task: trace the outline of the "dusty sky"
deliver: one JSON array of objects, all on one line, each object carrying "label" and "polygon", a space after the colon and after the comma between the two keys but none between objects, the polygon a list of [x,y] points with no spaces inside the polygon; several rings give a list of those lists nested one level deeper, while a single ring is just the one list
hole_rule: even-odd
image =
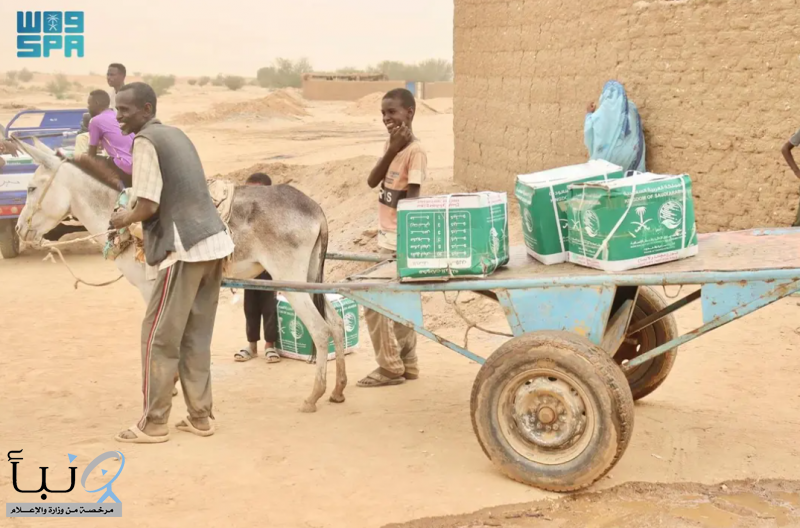
[{"label": "dusty sky", "polygon": [[[297,58],[307,56],[316,70],[328,70],[348,66],[364,66],[388,59],[414,62],[428,58],[452,59],[453,0],[224,0],[217,2],[201,0],[136,0],[129,2],[106,0],[0,0],[0,70],[28,69],[37,71],[85,74],[90,71],[103,72],[109,62],[122,62],[130,72],[189,75],[226,73],[253,76],[259,67],[269,65],[275,57]],[[83,10],[85,14],[85,56],[81,58],[52,57],[36,59],[16,57],[16,10]]]}]

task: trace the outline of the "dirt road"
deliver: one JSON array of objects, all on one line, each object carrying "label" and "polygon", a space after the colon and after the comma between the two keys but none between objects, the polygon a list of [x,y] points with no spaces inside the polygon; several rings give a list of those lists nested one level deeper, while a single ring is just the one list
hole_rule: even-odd
[{"label": "dirt road", "polygon": [[[243,316],[227,290],[218,317],[213,346],[214,396],[220,431],[206,440],[173,430],[171,442],[161,445],[128,446],[113,442],[112,434],[135,422],[141,409],[138,327],[144,304],[124,281],[103,289],[73,288],[67,270],[32,253],[0,264],[0,288],[2,292],[3,352],[0,356],[1,447],[26,450],[25,483],[36,484],[37,466],[53,467],[54,488],[66,481],[66,454],[76,454],[84,464],[106,450],[122,449],[128,461],[115,489],[127,508],[123,526],[162,526],[166,518],[197,526],[265,524],[269,526],[372,527],[427,516],[463,513],[484,507],[535,500],[549,495],[505,479],[484,457],[469,426],[468,397],[477,366],[433,343],[421,343],[422,378],[414,383],[377,390],[359,389],[353,382],[372,367],[368,338],[362,330],[362,347],[347,359],[351,381],[345,405],[322,404],[317,414],[305,415],[296,411],[312,385],[312,366],[288,360],[269,366],[263,360],[234,364],[231,353],[242,344]],[[798,395],[794,381],[799,368],[796,301],[783,301],[683,348],[669,382],[637,406],[635,435],[623,460],[598,487],[608,487],[630,481],[715,483],[730,479],[800,478]],[[101,280],[116,276],[112,267],[95,256],[70,253],[75,272]],[[15,495],[7,469],[0,473],[0,501],[10,501]],[[472,344],[477,353],[488,354],[500,340],[476,336]],[[691,308],[679,320],[683,330],[700,323],[700,312]],[[181,418],[185,408],[179,394],[171,421]],[[459,329],[443,332],[459,339]],[[17,526],[34,525],[19,518]]]},{"label": "dirt road", "polygon": [[[141,411],[139,328],[144,306],[133,287],[123,281],[103,289],[73,288],[69,274],[61,265],[41,261],[45,253],[30,251],[15,260],[0,261],[0,454],[24,448],[20,487],[37,487],[40,466],[49,466],[51,488],[68,485],[67,453],[83,465],[104,451],[119,449],[127,456],[124,471],[113,488],[124,504],[124,517],[114,525],[144,527],[178,526],[371,527],[555,497],[505,479],[484,456],[471,430],[468,399],[478,366],[424,339],[420,343],[422,378],[398,387],[359,389],[354,382],[374,367],[368,337],[362,326],[361,347],[348,358],[349,384],[344,405],[322,404],[315,415],[300,414],[297,409],[312,387],[313,367],[296,361],[235,363],[231,355],[244,343],[244,317],[230,292],[224,290],[212,347],[214,401],[219,431],[211,438],[200,438],[172,429],[172,440],[162,445],[127,445],[114,442],[113,435],[136,421]],[[726,484],[731,493],[750,497],[720,509],[740,518],[717,513],[726,493],[712,493],[724,481],[744,479],[800,479],[800,392],[795,381],[800,370],[800,308],[793,297],[724,327],[682,348],[675,369],[663,387],[637,405],[634,436],[624,457],[595,491],[631,482],[676,483],[680,485],[634,485],[594,498],[579,499],[556,513],[550,503],[495,511],[542,513],[491,520],[483,514],[454,525],[425,521],[411,526],[539,526],[546,517],[562,522],[554,526],[636,526],[637,515],[664,515],[664,526],[773,526],[797,524],[796,483]],[[344,159],[344,164],[294,172],[298,186],[318,187],[313,177],[334,182],[316,195],[332,219],[334,248],[370,250],[372,241],[361,232],[374,224],[374,211],[361,223],[352,220],[353,202],[375,199],[357,185],[364,162],[345,161],[355,156],[376,155],[384,139],[372,118],[352,117],[322,104],[303,123],[236,126],[226,123],[189,128],[211,174],[272,162],[282,149],[294,157],[285,163],[298,165]],[[421,117],[419,127],[430,139],[434,189],[447,185],[452,147],[452,115]],[[77,274],[100,281],[116,277],[116,269],[87,244],[65,252]],[[461,342],[463,327],[439,297],[424,304],[444,336]],[[471,334],[470,347],[485,357],[498,347],[503,338]],[[0,502],[21,501],[11,485],[9,465],[0,464]],[[679,313],[679,325],[685,332],[702,324],[698,305]],[[345,146],[344,130],[373,131],[363,144]],[[489,327],[506,329],[500,312],[482,311]],[[96,501],[78,484],[69,501]],[[170,422],[183,418],[186,406],[178,395]],[[43,521],[15,519],[11,526],[36,526]],[[172,113],[191,110],[176,96]],[[94,526],[86,519],[59,523],[65,526]],[[347,181],[346,193],[335,196],[338,181]],[[702,524],[704,514],[718,524]],[[584,510],[584,517],[563,513]]]}]

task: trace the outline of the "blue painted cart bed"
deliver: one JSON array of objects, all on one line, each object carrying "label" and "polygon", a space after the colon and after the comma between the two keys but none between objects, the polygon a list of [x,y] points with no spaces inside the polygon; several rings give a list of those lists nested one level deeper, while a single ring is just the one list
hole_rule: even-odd
[{"label": "blue painted cart bed", "polygon": [[[609,273],[569,264],[544,266],[526,255],[524,247],[512,248],[510,264],[484,279],[400,283],[394,261],[378,257],[329,254],[328,259],[353,259],[377,263],[371,268],[340,283],[315,284],[225,279],[223,287],[342,294],[483,365],[473,385],[471,404],[473,427],[482,449],[504,474],[518,481],[551,491],[572,491],[588,487],[608,472],[622,456],[631,438],[634,420],[633,401],[651,393],[665,380],[675,360],[678,346],[800,290],[800,227],[706,234],[699,237],[699,256],[622,273]],[[513,336],[486,359],[428,330],[423,322],[422,292],[475,291],[499,301]],[[704,324],[680,336],[673,312],[699,299]],[[669,285],[691,286],[688,294],[669,303],[654,288]]]}]

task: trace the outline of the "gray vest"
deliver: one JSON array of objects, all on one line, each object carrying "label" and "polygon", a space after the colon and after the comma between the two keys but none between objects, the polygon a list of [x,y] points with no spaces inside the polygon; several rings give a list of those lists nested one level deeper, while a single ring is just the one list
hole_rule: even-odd
[{"label": "gray vest", "polygon": [[152,266],[158,265],[167,257],[168,253],[175,250],[173,225],[177,229],[184,249],[189,250],[199,242],[224,230],[224,226],[210,196],[199,156],[192,142],[180,129],[162,124],[159,120],[154,118],[148,122],[136,136],[145,138],[153,144],[157,153],[163,182],[159,208],[153,217],[143,222],[144,248],[147,263]]}]

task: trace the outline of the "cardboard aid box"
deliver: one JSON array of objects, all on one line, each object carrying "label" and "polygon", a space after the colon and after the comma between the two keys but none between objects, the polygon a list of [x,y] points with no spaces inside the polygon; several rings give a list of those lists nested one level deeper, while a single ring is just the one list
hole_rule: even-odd
[{"label": "cardboard aid box", "polygon": [[472,193],[431,196],[399,201],[398,214],[397,268],[401,280],[421,280],[486,277],[509,261],[509,246],[507,200],[507,193],[480,192]]},{"label": "cardboard aid box", "polygon": [[628,178],[601,183],[587,183],[571,185],[568,204],[569,236],[569,262],[607,271],[623,271],[673,261],[698,254],[697,236],[690,178],[686,175],[660,175],[649,173],[642,173]]},{"label": "cardboard aid box", "polygon": [[[282,295],[277,296],[278,304],[277,313],[279,329],[278,340],[276,347],[280,356],[311,362],[314,348],[313,342],[307,328],[297,316],[287,299]],[[335,294],[326,294],[327,298],[332,304],[343,321],[345,333],[345,353],[349,354],[359,343],[359,308],[357,303],[345,297]],[[327,360],[335,360],[335,352],[332,338],[328,345]]]},{"label": "cardboard aid box", "polygon": [[623,167],[601,160],[592,160],[587,163],[562,167],[534,173],[516,176],[515,196],[518,200],[522,219],[524,238],[528,254],[546,265],[566,262],[568,258],[568,237],[567,204],[570,184],[594,181],[604,181],[623,178]]}]

